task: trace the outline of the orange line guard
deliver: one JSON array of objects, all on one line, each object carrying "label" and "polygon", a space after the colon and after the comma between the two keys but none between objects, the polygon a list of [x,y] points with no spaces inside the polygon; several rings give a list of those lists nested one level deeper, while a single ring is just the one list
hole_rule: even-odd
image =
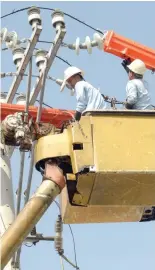
[{"label": "orange line guard", "polygon": [[[71,119],[74,115],[74,111],[64,110],[56,109],[52,109],[42,108],[41,121],[42,122],[46,123],[50,123],[57,127],[58,128],[62,126],[63,122]],[[7,115],[13,114],[17,112],[24,112],[25,108],[25,106],[23,105],[10,104],[6,103],[1,103],[1,121],[4,120]],[[36,120],[38,108],[39,107],[29,106],[29,115],[35,120]]]}]

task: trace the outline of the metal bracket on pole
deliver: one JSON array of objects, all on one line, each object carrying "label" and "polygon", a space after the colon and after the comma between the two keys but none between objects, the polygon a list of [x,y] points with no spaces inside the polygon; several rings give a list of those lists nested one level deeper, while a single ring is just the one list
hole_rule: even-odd
[{"label": "metal bracket on pole", "polygon": [[28,44],[24,54],[24,56],[18,69],[17,75],[14,79],[11,86],[6,99],[6,103],[12,103],[13,100],[16,92],[19,86],[22,79],[22,75],[20,74],[24,74],[24,73],[29,62],[36,44],[38,40],[40,34],[42,30],[42,26],[37,25],[34,29],[31,36],[30,41]]},{"label": "metal bracket on pole", "polygon": [[45,237],[41,234],[37,234],[36,236],[29,236],[23,241],[25,242],[38,243],[36,242],[43,241],[55,241],[55,237]]},{"label": "metal bracket on pole", "polygon": [[[47,57],[47,63],[46,74],[48,74],[48,72],[55,58],[59,48],[60,48],[62,41],[63,40],[66,33],[66,32],[65,28],[60,28],[56,36],[54,41],[54,45],[52,45],[46,57]],[[40,90],[41,90],[42,86],[42,84],[43,80],[42,80],[44,72],[44,68],[43,68],[40,74],[39,80],[38,78],[36,81],[36,83],[32,91],[30,98],[30,105],[32,105],[34,104],[36,100]]]}]

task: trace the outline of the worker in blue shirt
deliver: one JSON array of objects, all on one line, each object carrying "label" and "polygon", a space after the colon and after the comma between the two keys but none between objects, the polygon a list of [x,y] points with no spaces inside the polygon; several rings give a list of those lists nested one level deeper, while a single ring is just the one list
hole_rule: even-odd
[{"label": "worker in blue shirt", "polygon": [[85,111],[97,110],[101,110],[105,109],[106,106],[103,97],[98,89],[95,88],[90,84],[83,79],[83,72],[79,68],[73,67],[68,67],[64,72],[64,79],[61,87],[61,91],[63,90],[66,84],[69,84],[75,92],[76,97],[77,101],[76,110],[75,117],[74,115],[75,120],[79,121],[81,117],[81,114]]},{"label": "worker in blue shirt", "polygon": [[124,67],[128,74],[129,80],[126,86],[126,98],[125,107],[128,109],[143,110],[147,110],[152,109],[151,103],[151,99],[148,91],[146,82],[144,80],[143,82],[143,77],[146,70],[146,66],[145,66],[144,62],[139,59],[137,59],[132,62],[130,61],[132,60],[128,59],[122,62],[123,67]]}]

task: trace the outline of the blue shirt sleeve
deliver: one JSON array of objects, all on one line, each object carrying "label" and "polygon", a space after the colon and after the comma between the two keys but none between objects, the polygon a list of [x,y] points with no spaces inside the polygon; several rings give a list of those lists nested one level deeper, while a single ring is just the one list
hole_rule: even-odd
[{"label": "blue shirt sleeve", "polygon": [[133,85],[135,84],[131,82],[133,81],[129,81],[127,84],[126,89],[127,99],[127,103],[133,105],[137,102],[137,98],[138,98],[137,94],[137,90],[136,85]]},{"label": "blue shirt sleeve", "polygon": [[76,89],[76,96],[77,102],[76,111],[77,111],[81,113],[86,109],[87,105],[86,99],[86,95],[85,86],[80,84],[77,84]]}]

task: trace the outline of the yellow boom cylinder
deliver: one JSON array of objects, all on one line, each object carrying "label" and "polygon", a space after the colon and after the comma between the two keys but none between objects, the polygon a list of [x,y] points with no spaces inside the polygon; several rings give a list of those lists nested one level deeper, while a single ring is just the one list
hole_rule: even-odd
[{"label": "yellow boom cylinder", "polygon": [[57,195],[58,195],[65,185],[65,179],[62,172],[56,165],[46,164],[46,173],[47,177],[44,178],[40,186],[21,212],[19,214],[14,222],[8,229],[4,234],[1,239],[1,269],[5,269],[4,268],[14,254],[33,228],[43,215],[47,209],[51,204]]}]

